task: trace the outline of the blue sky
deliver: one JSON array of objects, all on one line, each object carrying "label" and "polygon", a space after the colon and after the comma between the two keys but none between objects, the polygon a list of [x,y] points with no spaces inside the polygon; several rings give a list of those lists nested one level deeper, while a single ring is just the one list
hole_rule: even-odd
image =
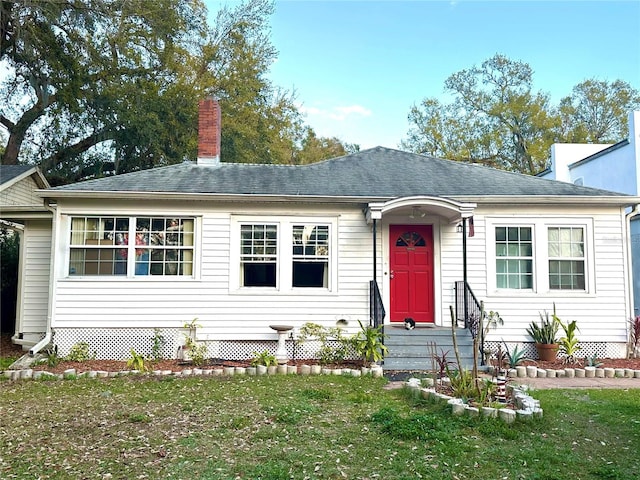
[{"label": "blue sky", "polygon": [[[359,144],[363,149],[380,145],[396,149],[410,127],[406,119],[411,107],[426,97],[436,97],[447,103],[449,98],[444,90],[444,81],[450,74],[480,64],[497,53],[528,63],[534,71],[534,89],[548,92],[554,102],[569,94],[573,86],[588,78],[607,80],[623,79],[640,90],[640,0],[614,1],[470,1],[412,1],[278,0],[271,20],[273,44],[280,54],[269,75],[275,85],[295,91],[306,121],[321,136],[339,137],[343,142]],[[220,2],[206,1],[213,7]]]}]

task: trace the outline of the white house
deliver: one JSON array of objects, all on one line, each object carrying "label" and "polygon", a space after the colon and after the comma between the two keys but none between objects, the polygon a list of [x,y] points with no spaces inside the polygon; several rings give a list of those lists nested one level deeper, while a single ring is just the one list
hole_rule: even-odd
[{"label": "white house", "polygon": [[[636,111],[629,114],[629,138],[614,144],[553,144],[551,151],[551,164],[549,168],[537,175],[543,178],[565,181],[575,184],[604,189],[636,196],[640,195],[640,111]],[[640,215],[631,217],[631,237],[632,251],[634,311],[636,315],[640,314]]]},{"label": "white house", "polygon": [[[182,323],[198,318],[198,339],[207,343],[210,357],[245,358],[268,345],[275,349],[276,334],[269,325],[286,324],[298,328],[307,321],[333,327],[343,318],[349,331],[356,332],[359,320],[393,326],[412,316],[419,327],[451,325],[450,306],[458,304],[455,289],[465,278],[476,297],[502,316],[506,323],[492,334],[492,341],[531,342],[524,329],[554,304],[561,319],[577,320],[584,354],[602,357],[624,357],[628,319],[632,313],[629,256],[629,216],[624,212],[640,203],[638,197],[379,147],[306,166],[231,164],[219,162],[219,106],[212,100],[201,101],[199,160],[37,191],[53,214],[51,225],[50,285],[48,298],[41,300],[39,326],[42,340],[31,348],[34,353],[53,339],[64,356],[75,342],[86,341],[102,358],[127,358],[131,347],[148,353],[154,336],[160,331],[170,355],[177,349]],[[37,274],[47,276],[49,264],[40,266]],[[25,268],[37,259],[25,255]]]}]

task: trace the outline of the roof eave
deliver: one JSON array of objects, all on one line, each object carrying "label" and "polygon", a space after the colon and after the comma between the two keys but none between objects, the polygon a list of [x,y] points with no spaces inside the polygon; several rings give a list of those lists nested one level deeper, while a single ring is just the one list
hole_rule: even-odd
[{"label": "roof eave", "polygon": [[[233,201],[243,200],[277,202],[298,202],[302,201],[315,202],[348,203],[366,203],[376,201],[386,201],[399,197],[387,196],[347,196],[313,195],[250,194],[208,193],[156,192],[104,191],[38,190],[35,192],[43,198],[56,199],[109,199],[188,200],[204,201],[208,200]],[[457,201],[474,202],[480,204],[534,204],[538,205],[555,204],[562,204],[619,205],[628,206],[640,204],[640,196],[620,195],[602,195],[598,196],[576,195],[458,195],[439,196]]]},{"label": "roof eave", "polygon": [[479,204],[496,204],[525,205],[573,204],[606,205],[632,206],[640,204],[640,196],[620,195],[603,195],[599,196],[577,195],[534,195],[528,196],[524,195],[504,195],[482,196],[454,196],[449,197],[455,200],[462,201],[475,202]]}]

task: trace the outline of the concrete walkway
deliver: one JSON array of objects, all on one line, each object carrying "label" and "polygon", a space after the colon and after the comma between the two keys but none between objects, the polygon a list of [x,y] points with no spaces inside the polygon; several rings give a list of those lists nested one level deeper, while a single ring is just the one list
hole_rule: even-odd
[{"label": "concrete walkway", "polygon": [[640,378],[575,378],[557,377],[553,378],[549,377],[541,378],[518,377],[509,379],[509,383],[527,385],[535,389],[550,389],[554,388],[561,389],[601,389],[605,388],[612,389],[640,389]]}]

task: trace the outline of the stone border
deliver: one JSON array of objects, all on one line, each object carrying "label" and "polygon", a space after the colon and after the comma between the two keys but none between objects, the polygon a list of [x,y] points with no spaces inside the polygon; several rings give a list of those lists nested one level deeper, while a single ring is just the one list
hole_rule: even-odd
[{"label": "stone border", "polygon": [[518,366],[514,369],[508,369],[508,377],[513,378],[640,378],[640,370],[635,370],[627,368],[609,368],[589,367],[589,366],[578,368],[568,367],[559,370],[549,369],[542,369],[535,366]]},{"label": "stone border", "polygon": [[452,415],[458,416],[466,414],[471,417],[497,418],[506,423],[513,423],[517,419],[525,421],[535,418],[543,418],[543,410],[540,405],[540,401],[535,399],[528,394],[528,387],[525,385],[507,385],[507,389],[514,399],[517,409],[506,408],[482,407],[475,407],[465,403],[461,398],[457,398],[437,392],[433,386],[423,388],[420,379],[414,378],[409,378],[406,383],[407,387],[420,392],[422,398],[439,403],[445,402],[450,406]]},{"label": "stone border", "polygon": [[114,372],[102,371],[88,371],[78,374],[76,369],[69,369],[60,374],[56,374],[43,370],[24,369],[18,370],[6,370],[0,373],[0,377],[13,381],[22,380],[58,380],[82,378],[110,378],[131,375],[139,375],[163,377],[218,376],[241,376],[288,375],[298,374],[303,375],[338,375],[356,377],[370,375],[375,378],[383,377],[382,367],[363,367],[359,369],[335,369],[322,367],[318,365],[304,365],[298,366],[280,365],[269,367],[260,366],[254,367],[229,367],[184,369],[180,371],[164,370],[156,370],[149,372],[142,372],[135,370],[118,371]]}]

